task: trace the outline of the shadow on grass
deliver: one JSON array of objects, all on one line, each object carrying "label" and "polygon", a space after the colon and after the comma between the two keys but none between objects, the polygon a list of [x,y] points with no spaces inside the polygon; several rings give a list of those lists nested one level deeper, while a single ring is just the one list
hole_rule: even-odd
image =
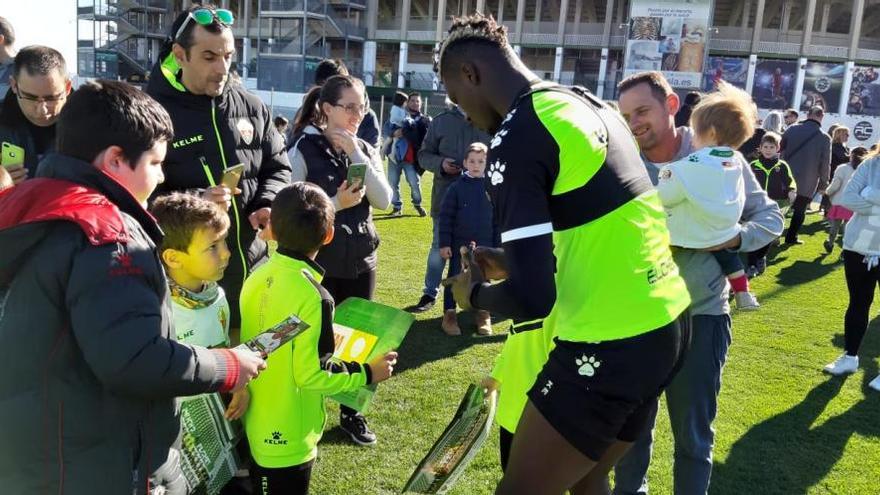
[{"label": "shadow on grass", "polygon": [[781,269],[777,277],[777,284],[784,286],[795,286],[811,282],[825,276],[837,268],[834,264],[826,264],[821,261],[828,255],[824,253],[822,255],[811,261],[796,260],[792,264]]},{"label": "shadow on grass", "polygon": [[443,333],[440,325],[441,317],[415,321],[406,337],[398,350],[400,356],[398,364],[395,368],[395,374],[420,367],[424,364],[444,359],[457,354],[469,347],[482,344],[501,342],[506,338],[506,333],[487,336],[477,336],[472,312],[460,312],[459,317],[459,324],[462,330],[462,336],[448,336]]},{"label": "shadow on grass", "polygon": [[871,394],[848,410],[815,427],[814,423],[841,389],[845,379],[832,377],[812,389],[801,403],[753,427],[733,445],[725,463],[714,466],[711,494],[759,493],[764,494],[805,494],[826,476],[842,456],[847,443],[853,434],[875,437],[880,435],[880,422],[876,421],[876,411],[880,404],[880,394]]}]

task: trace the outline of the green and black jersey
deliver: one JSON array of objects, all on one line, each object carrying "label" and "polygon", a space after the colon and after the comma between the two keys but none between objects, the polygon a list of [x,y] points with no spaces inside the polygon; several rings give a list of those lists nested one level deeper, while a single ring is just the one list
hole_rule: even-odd
[{"label": "green and black jersey", "polygon": [[[555,336],[566,341],[597,342],[627,338],[648,332],[672,322],[690,303],[689,295],[671,255],[664,210],[640,160],[638,149],[626,123],[615,112],[597,100],[561,88],[532,89],[517,99],[491,143],[486,173],[503,246],[507,255],[510,278],[495,286],[484,285],[471,295],[476,306],[504,313],[504,308],[485,307],[500,304],[502,292],[512,305],[534,307],[529,300],[555,294],[552,309]],[[555,257],[555,274],[542,259]],[[553,285],[544,289],[541,281],[553,276]],[[517,314],[523,319],[542,315]],[[552,257],[548,251],[552,235]]]}]

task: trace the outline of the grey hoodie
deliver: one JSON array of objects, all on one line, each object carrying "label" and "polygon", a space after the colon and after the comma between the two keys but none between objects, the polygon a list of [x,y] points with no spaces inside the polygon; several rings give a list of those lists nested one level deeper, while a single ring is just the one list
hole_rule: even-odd
[{"label": "grey hoodie", "polygon": [[875,156],[865,161],[857,168],[839,200],[841,205],[853,211],[854,215],[847,223],[843,241],[844,248],[861,254],[875,256],[880,254],[880,157]]},{"label": "grey hoodie", "polygon": [[[673,248],[673,255],[692,298],[690,309],[692,315],[721,315],[729,313],[728,294],[728,285],[719,265],[711,253],[689,249]],[[779,209],[775,202],[770,200],[757,181],[750,167],[746,166],[742,168],[745,188],[745,205],[741,221],[741,244],[739,250],[745,252],[753,251],[770,243],[783,232],[783,218]],[[690,128],[680,126],[678,130],[683,136],[681,147],[672,161],[676,161],[684,158],[695,150],[692,141],[693,134]],[[652,182],[657,185],[660,167],[665,164],[651,162],[641,155]]]}]

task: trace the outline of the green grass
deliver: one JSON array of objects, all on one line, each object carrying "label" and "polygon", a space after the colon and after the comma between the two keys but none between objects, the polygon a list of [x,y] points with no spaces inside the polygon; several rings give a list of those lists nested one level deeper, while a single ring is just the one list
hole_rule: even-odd
[{"label": "green grass", "polygon": [[[766,273],[751,284],[764,307],[755,313],[733,313],[733,342],[724,372],[716,429],[715,466],[710,494],[877,494],[880,469],[880,394],[867,388],[867,383],[877,375],[880,343],[877,320],[871,325],[862,350],[862,370],[847,379],[830,378],[819,371],[841,352],[843,337],[842,324],[847,298],[839,247],[829,256],[822,250],[823,228],[818,215],[809,215],[802,237],[806,245],[771,251],[771,263]],[[311,485],[315,494],[397,494],[416,465],[448,423],[468,383],[488,373],[502,345],[507,324],[495,322],[496,337],[476,337],[470,314],[461,318],[463,336],[451,339],[440,331],[441,304],[418,318],[401,348],[396,377],[382,384],[367,416],[380,441],[375,447],[354,446],[338,427],[338,406],[328,400],[328,422]],[[401,308],[415,303],[421,294],[426,257],[431,240],[431,218],[418,218],[405,200],[404,218],[386,219],[381,211],[375,215],[382,241],[379,251],[378,302]],[[497,426],[451,494],[491,494],[500,477]],[[649,473],[652,494],[672,494],[672,441],[665,407],[660,405],[653,460]],[[423,176],[424,206],[430,205],[431,174]],[[408,198],[409,192],[402,179],[402,196]]]}]

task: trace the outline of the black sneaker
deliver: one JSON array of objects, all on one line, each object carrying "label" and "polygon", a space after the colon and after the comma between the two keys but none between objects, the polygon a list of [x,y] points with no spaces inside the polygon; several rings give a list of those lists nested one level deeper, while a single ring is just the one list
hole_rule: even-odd
[{"label": "black sneaker", "polygon": [[424,217],[427,216],[427,213],[425,209],[419,205],[415,205],[414,208],[416,210],[420,217]]},{"label": "black sneaker", "polygon": [[348,415],[340,412],[340,426],[351,438],[356,443],[363,446],[376,444],[377,440],[376,436],[369,428],[365,418],[362,414]]},{"label": "black sneaker", "polygon": [[413,306],[408,307],[406,310],[415,313],[419,313],[424,312],[430,310],[434,306],[435,302],[435,298],[427,295],[423,295],[418,302],[418,303]]},{"label": "black sneaker", "polygon": [[399,217],[402,216],[402,208],[398,207],[394,207],[390,215],[391,216],[395,217]]}]

